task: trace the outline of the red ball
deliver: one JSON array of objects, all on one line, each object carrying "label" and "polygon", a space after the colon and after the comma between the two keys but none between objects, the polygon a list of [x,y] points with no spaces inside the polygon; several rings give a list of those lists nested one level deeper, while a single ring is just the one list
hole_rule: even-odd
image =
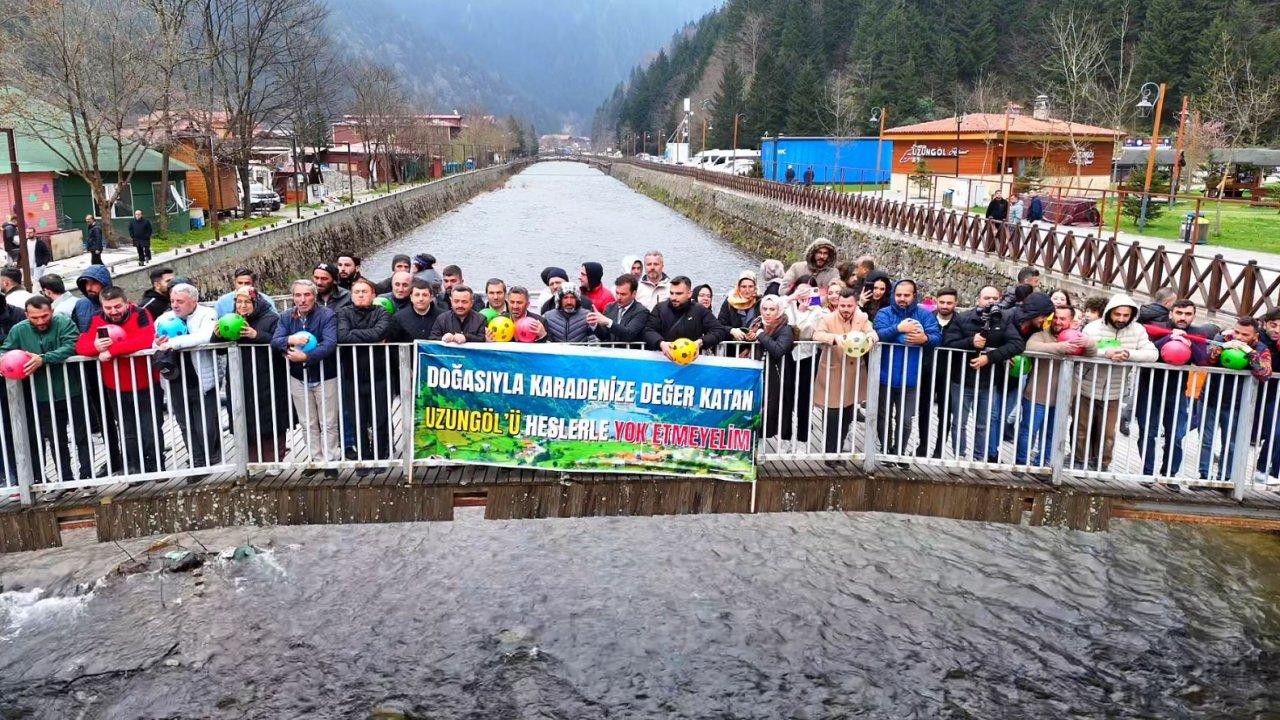
[{"label": "red ball", "polygon": [[1173,365],[1186,365],[1190,360],[1192,355],[1189,343],[1175,339],[1164,344],[1161,349],[1161,357],[1164,362]]},{"label": "red ball", "polygon": [[122,326],[109,323],[105,325],[109,339],[113,342],[120,342],[124,340],[126,336],[126,332]]},{"label": "red ball", "polygon": [[[1074,328],[1068,328],[1059,333],[1057,340],[1060,342],[1067,342],[1083,338],[1084,336],[1082,332]],[[1073,355],[1082,355],[1084,351],[1084,348],[1079,348],[1069,353]]]},{"label": "red ball", "polygon": [[8,379],[18,380],[23,379],[26,375],[24,368],[27,362],[31,359],[31,355],[27,351],[19,349],[15,349],[5,352],[0,358],[0,375]]}]

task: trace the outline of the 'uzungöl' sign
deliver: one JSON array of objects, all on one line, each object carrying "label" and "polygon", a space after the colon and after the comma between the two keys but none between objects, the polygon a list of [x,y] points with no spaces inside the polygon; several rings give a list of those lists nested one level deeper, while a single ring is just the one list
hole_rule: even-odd
[{"label": "'uzung\u00f6l' sign", "polygon": [[575,471],[694,475],[749,481],[755,478],[754,448],[758,433],[763,390],[761,362],[746,359],[701,357],[692,365],[678,366],[655,352],[561,346],[420,344],[415,409],[415,458],[441,458],[456,462]]}]

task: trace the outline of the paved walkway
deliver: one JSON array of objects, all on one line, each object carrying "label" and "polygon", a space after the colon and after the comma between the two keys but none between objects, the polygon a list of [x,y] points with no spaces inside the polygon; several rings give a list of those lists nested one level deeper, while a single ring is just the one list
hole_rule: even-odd
[{"label": "paved walkway", "polygon": [[[1280,271],[1280,254],[1221,246],[1211,242],[1207,244],[1198,244],[1195,249],[1195,256],[1209,260],[1220,254],[1226,261],[1243,264],[1256,260],[1260,266]],[[1157,249],[1161,247],[1170,252],[1181,252],[1188,248],[1188,244],[1178,240],[1144,235],[1129,231],[1121,230],[1117,235],[1117,241],[1126,244],[1136,242],[1146,248]],[[1102,228],[1095,226],[1070,226],[1079,235],[1092,235],[1102,237],[1110,237],[1112,233],[1112,226],[1108,225]],[[912,204],[928,204],[927,200],[911,198],[907,201]],[[884,193],[885,199],[897,199],[893,193]],[[875,195],[877,191],[866,191],[862,194]],[[1277,217],[1277,230],[1280,231],[1280,217]],[[1023,227],[1030,227],[1031,223],[1024,222]],[[1051,223],[1041,223],[1042,226],[1051,226]],[[978,213],[966,211],[970,215],[978,215]],[[1122,229],[1126,223],[1122,221]]]}]

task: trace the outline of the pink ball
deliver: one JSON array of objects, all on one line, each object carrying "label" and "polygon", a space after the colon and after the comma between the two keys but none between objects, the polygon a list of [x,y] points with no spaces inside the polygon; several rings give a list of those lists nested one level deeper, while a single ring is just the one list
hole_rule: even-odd
[{"label": "pink ball", "polygon": [[0,358],[0,375],[8,379],[18,380],[22,379],[26,376],[24,367],[31,358],[31,354],[24,350],[15,349],[5,352]]},{"label": "pink ball", "polygon": [[109,339],[113,342],[120,342],[124,340],[126,336],[126,333],[123,327],[115,324],[109,323],[105,325]]},{"label": "pink ball", "polygon": [[1161,359],[1165,362],[1172,365],[1186,365],[1190,360],[1192,355],[1190,346],[1187,342],[1175,339],[1164,344],[1161,349]]},{"label": "pink ball", "polygon": [[[1073,328],[1068,328],[1059,333],[1057,340],[1060,342],[1067,342],[1080,339],[1084,337],[1082,332]],[[1071,352],[1072,355],[1081,355],[1084,351],[1082,347]]]},{"label": "pink ball", "polygon": [[539,322],[533,318],[529,317],[525,317],[516,322],[515,338],[517,342],[526,343],[531,343],[537,341]]}]

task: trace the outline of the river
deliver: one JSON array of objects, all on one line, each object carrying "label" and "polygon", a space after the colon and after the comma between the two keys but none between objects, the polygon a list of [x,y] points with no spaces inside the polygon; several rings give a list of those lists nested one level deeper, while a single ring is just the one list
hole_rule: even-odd
[{"label": "river", "polygon": [[[483,521],[479,509],[464,509],[449,523],[222,529],[176,538],[195,551],[253,543],[264,552],[242,560],[211,559],[198,574],[147,572],[121,576],[112,567],[145,551],[148,540],[102,546],[75,530],[65,548],[0,557],[0,718],[365,718],[376,708],[420,718],[779,718],[1266,717],[1280,709],[1280,537],[1195,526],[1119,521],[1100,534],[865,513]],[[541,265],[573,266],[592,257],[618,271],[621,256],[661,247],[671,268],[727,288],[747,258],[682,218],[590,168],[565,162],[532,166],[501,189],[429,224],[368,262],[371,275],[397,251],[428,251],[463,266],[468,278],[495,275],[536,286]]]},{"label": "river", "polygon": [[544,287],[538,274],[546,266],[562,267],[576,283],[578,268],[586,260],[602,263],[607,287],[624,269],[621,263],[626,255],[642,256],[652,248],[663,252],[668,275],[689,275],[695,284],[710,283],[718,298],[733,285],[740,270],[758,270],[759,262],[665,206],[629,189],[625,184],[576,161],[538,163],[511,178],[502,189],[482,195],[422,227],[363,260],[362,272],[379,279],[388,275],[393,255],[429,252],[437,258],[436,270],[457,263],[473,288],[482,291],[489,277],[503,278],[509,285],[523,285],[536,295]]}]

